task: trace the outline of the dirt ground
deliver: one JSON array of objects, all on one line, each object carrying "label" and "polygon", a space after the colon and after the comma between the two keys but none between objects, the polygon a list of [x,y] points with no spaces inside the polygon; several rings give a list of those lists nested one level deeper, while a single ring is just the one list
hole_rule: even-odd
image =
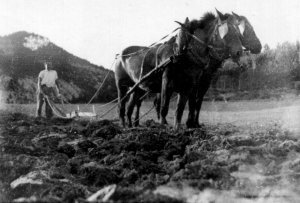
[{"label": "dirt ground", "polygon": [[299,105],[284,105],[273,108],[254,108],[248,111],[242,110],[233,111],[228,103],[216,106],[216,111],[210,110],[203,111],[202,127],[198,129],[182,129],[175,132],[172,127],[160,125],[148,117],[143,119],[141,127],[129,129],[122,129],[115,120],[64,120],[56,118],[49,121],[42,118],[36,119],[29,113],[24,114],[11,111],[7,108],[0,111],[0,202],[9,202],[13,200],[22,202],[176,202],[200,203],[213,202],[273,202],[300,202],[300,141],[297,129],[300,119],[295,120],[300,112]]}]

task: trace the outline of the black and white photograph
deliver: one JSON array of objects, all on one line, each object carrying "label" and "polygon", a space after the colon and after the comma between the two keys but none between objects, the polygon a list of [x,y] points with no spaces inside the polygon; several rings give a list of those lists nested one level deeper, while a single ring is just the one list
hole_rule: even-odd
[{"label": "black and white photograph", "polygon": [[0,202],[113,203],[300,203],[300,0],[82,0],[0,0]]}]

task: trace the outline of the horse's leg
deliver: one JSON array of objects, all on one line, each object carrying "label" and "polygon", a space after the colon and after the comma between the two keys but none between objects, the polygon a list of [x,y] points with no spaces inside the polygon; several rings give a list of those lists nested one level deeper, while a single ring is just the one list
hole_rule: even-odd
[{"label": "horse's leg", "polygon": [[166,115],[167,117],[169,106],[170,98],[172,94],[172,89],[170,83],[170,75],[168,67],[164,72],[162,77],[162,81],[161,98],[161,113],[160,111],[161,117],[161,124],[167,124]]},{"label": "horse's leg", "polygon": [[135,98],[137,94],[137,92],[133,92],[130,96],[130,98],[127,106],[126,113],[128,125],[128,127],[132,127],[132,119],[131,119],[135,104]]},{"label": "horse's leg", "polygon": [[196,111],[195,116],[194,123],[196,128],[199,128],[200,127],[199,120],[199,116],[201,108],[203,101],[203,97],[204,99],[205,91],[204,93],[200,92],[202,93],[199,92],[199,95],[198,93],[196,102],[195,111]]},{"label": "horse's leg", "polygon": [[120,123],[124,128],[125,126],[125,107],[127,98],[124,98],[127,92],[128,88],[127,86],[122,85],[119,83],[117,83],[118,95],[118,101],[119,113]]},{"label": "horse's leg", "polygon": [[127,109],[126,115],[127,115],[128,122],[128,126],[131,127],[132,127],[132,119],[131,119],[134,108],[136,105],[136,111],[134,123],[134,126],[138,126],[139,124],[138,119],[139,121],[139,114],[141,103],[142,98],[144,91],[138,89],[131,95],[130,100]]},{"label": "horse's leg", "polygon": [[135,103],[136,103],[136,111],[135,115],[134,126],[137,127],[139,126],[139,119],[140,109],[143,99],[142,100],[139,96],[139,99],[138,97]]},{"label": "horse's leg", "polygon": [[156,94],[153,104],[154,103],[155,108],[158,120],[160,120],[160,116],[161,102],[161,94],[159,93]]},{"label": "horse's leg", "polygon": [[177,104],[177,108],[175,114],[175,121],[174,125],[175,129],[179,129],[180,125],[181,125],[181,121],[184,109],[188,98],[186,94],[180,93],[179,94]]},{"label": "horse's leg", "polygon": [[196,111],[195,113],[196,109],[196,93],[197,93],[195,88],[194,88],[195,90],[191,92],[191,93],[188,99],[190,100],[188,101],[189,107],[189,112],[187,122],[186,121],[187,128],[192,128],[196,127],[195,117]]},{"label": "horse's leg", "polygon": [[[196,111],[194,123],[195,123],[195,127],[200,127],[199,120],[199,116],[203,101],[204,97],[204,96],[208,90],[212,81],[213,77],[212,75],[208,74],[207,74],[202,77],[207,79],[202,81],[201,82],[201,83],[198,90],[197,94],[196,105],[195,109]],[[217,78],[215,78],[213,79],[217,81]]]}]

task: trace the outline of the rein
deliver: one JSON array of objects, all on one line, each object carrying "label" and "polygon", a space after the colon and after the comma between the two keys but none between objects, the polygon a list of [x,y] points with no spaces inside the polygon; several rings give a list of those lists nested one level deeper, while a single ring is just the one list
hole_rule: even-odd
[{"label": "rein", "polygon": [[[222,47],[217,47],[210,44],[210,42],[214,40],[217,33],[216,34],[217,27],[218,29],[219,24],[216,24],[213,31],[212,35],[209,38],[209,42],[207,43],[200,39],[189,31],[186,27],[182,26],[180,27],[186,30],[185,34],[186,34],[193,38],[194,40],[208,48],[209,48],[209,55],[212,57],[217,59],[218,60],[223,60],[225,53],[218,53],[224,51],[226,48],[224,43],[223,41],[224,46],[221,48]],[[228,22],[226,23],[231,23],[229,22]],[[202,61],[201,58],[200,60]],[[233,27],[235,27],[234,25]]]},{"label": "rein", "polygon": [[219,54],[218,51],[222,51],[226,48],[213,47],[215,46],[206,43],[202,40],[195,36],[195,35],[188,32],[187,34],[189,35],[199,43],[209,48],[209,55],[218,60],[222,60],[225,54],[223,53],[224,54]]},{"label": "rein", "polygon": [[175,29],[170,33],[166,35],[156,42],[155,42],[150,45],[139,50],[138,51],[127,54],[116,54],[115,60],[116,59],[121,56],[121,57],[132,56],[142,52],[147,49],[152,47],[158,44],[159,44],[159,42],[163,40],[172,34],[179,29],[181,28],[179,27]]}]

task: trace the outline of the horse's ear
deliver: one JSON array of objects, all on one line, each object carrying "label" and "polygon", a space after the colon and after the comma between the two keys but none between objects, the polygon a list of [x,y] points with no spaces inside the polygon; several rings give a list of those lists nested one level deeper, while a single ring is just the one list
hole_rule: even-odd
[{"label": "horse's ear", "polygon": [[233,12],[232,11],[233,16],[237,18],[239,21],[241,17],[237,14]]},{"label": "horse's ear", "polygon": [[173,21],[177,23],[182,27],[185,27],[185,24],[182,23],[177,21]]},{"label": "horse's ear", "polygon": [[186,27],[189,23],[190,22],[188,17],[186,17],[185,21],[184,25],[185,24]]},{"label": "horse's ear", "polygon": [[226,20],[226,16],[216,9],[215,9],[217,13],[219,19],[222,21]]}]

